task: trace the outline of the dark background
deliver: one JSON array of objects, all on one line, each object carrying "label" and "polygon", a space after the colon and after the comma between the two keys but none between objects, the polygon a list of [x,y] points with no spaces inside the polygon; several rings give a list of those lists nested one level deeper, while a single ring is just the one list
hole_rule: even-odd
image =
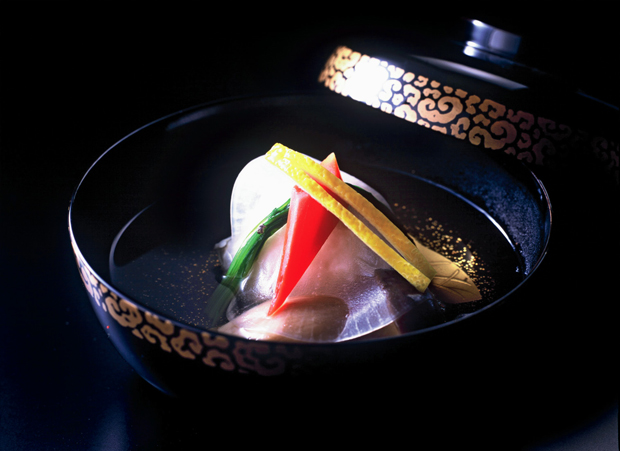
[{"label": "dark background", "polygon": [[[618,105],[618,55],[617,18],[606,2],[581,4],[578,11],[563,2],[544,11],[541,4],[513,3],[455,9],[440,4],[402,7],[378,5],[365,11],[337,11],[326,4],[251,9],[234,4],[222,10],[190,4],[146,4],[47,2],[3,2],[0,8],[0,308],[0,449],[185,449],[196,443],[205,447],[227,443],[261,443],[295,446],[317,437],[323,430],[339,430],[346,437],[359,436],[365,429],[341,427],[345,406],[324,405],[321,412],[290,427],[298,412],[290,407],[273,418],[262,418],[262,407],[239,404],[236,415],[221,417],[217,406],[200,405],[197,411],[168,398],[141,380],[108,342],[89,305],[73,260],[67,229],[67,212],[72,191],[93,161],[119,139],[144,124],[182,108],[227,97],[313,89],[321,60],[338,34],[353,31],[375,31],[396,26],[421,30],[433,37],[447,34],[461,16],[476,18],[525,36],[526,59],[583,87],[594,96]],[[514,431],[498,449],[524,448],[547,442],[551,449],[614,449],[617,445],[617,389],[570,415],[529,431]],[[411,430],[373,430],[390,445]],[[389,397],[381,417],[398,413],[397,397]],[[377,412],[354,412],[372,429]],[[473,442],[487,433],[482,423],[467,435]],[[266,427],[248,437],[248,427],[261,420]],[[307,413],[308,406],[296,406]]]}]

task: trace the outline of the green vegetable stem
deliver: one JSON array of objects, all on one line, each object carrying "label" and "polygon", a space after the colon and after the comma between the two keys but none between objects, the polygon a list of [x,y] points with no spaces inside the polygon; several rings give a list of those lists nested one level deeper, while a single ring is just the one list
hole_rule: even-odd
[{"label": "green vegetable stem", "polygon": [[226,321],[226,311],[230,303],[237,293],[240,283],[248,274],[268,238],[287,223],[290,199],[279,207],[275,208],[249,233],[244,242],[235,255],[229,268],[218,286],[208,301],[205,310],[207,321],[206,327],[211,328],[221,326]]}]

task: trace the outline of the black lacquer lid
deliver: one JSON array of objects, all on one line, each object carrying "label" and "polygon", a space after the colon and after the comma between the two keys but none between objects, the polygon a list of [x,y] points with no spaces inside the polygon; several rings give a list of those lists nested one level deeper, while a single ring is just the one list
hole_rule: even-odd
[{"label": "black lacquer lid", "polygon": [[[442,39],[412,30],[388,30],[382,34],[367,36],[362,34],[343,37],[327,60],[318,81],[332,91],[365,103],[379,110],[478,146],[509,154],[543,172],[547,170],[558,171],[577,164],[595,168],[615,184],[620,181],[618,135],[619,111],[617,106],[592,96],[572,78],[533,67],[532,42],[518,34],[478,20],[462,19],[451,28],[451,33]],[[539,43],[536,55],[539,59],[543,43]]]}]

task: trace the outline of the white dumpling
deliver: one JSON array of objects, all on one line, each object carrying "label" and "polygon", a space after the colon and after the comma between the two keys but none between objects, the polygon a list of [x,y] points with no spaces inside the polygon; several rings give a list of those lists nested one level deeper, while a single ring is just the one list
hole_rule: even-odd
[{"label": "white dumpling", "polygon": [[[225,247],[225,251],[222,255],[222,265],[227,268],[236,252],[247,236],[261,220],[265,218],[273,209],[279,207],[290,198],[292,189],[296,185],[290,177],[266,160],[263,155],[250,161],[238,175],[233,188],[230,207],[231,229],[231,237],[220,244]],[[387,205],[385,199],[375,190],[364,182],[345,172],[340,172],[344,181],[360,187],[371,193],[379,200]]]}]

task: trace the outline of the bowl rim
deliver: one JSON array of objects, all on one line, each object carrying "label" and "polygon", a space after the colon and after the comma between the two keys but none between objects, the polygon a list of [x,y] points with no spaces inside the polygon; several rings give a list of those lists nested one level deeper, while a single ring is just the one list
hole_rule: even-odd
[{"label": "bowl rim", "polygon": [[74,204],[80,188],[92,170],[108,153],[135,135],[148,128],[171,119],[226,104],[253,99],[268,99],[288,97],[292,95],[315,96],[317,92],[291,92],[268,95],[235,96],[198,104],[164,115],[141,126],[116,141],[97,157],[85,172],[74,189],[70,198],[67,217],[70,242],[84,284],[90,283],[81,272],[85,271],[97,280],[103,290],[115,294],[119,299],[132,304],[141,311],[171,323],[180,329],[185,329],[198,334],[207,333],[214,336],[221,336],[231,340],[255,343],[266,343],[282,346],[325,348],[352,346],[358,346],[364,343],[400,340],[404,337],[411,337],[429,334],[466,321],[502,304],[516,291],[522,287],[539,268],[546,256],[549,248],[553,218],[551,199],[542,181],[533,170],[523,163],[519,162],[539,190],[542,198],[541,202],[546,206],[549,227],[541,247],[540,254],[532,265],[529,271],[511,290],[500,297],[472,312],[444,323],[394,336],[383,336],[360,340],[347,340],[339,342],[305,342],[301,341],[285,342],[266,340],[252,340],[242,337],[185,323],[181,320],[164,315],[140,301],[128,295],[101,276],[89,263],[81,250],[74,233],[73,219]]}]

